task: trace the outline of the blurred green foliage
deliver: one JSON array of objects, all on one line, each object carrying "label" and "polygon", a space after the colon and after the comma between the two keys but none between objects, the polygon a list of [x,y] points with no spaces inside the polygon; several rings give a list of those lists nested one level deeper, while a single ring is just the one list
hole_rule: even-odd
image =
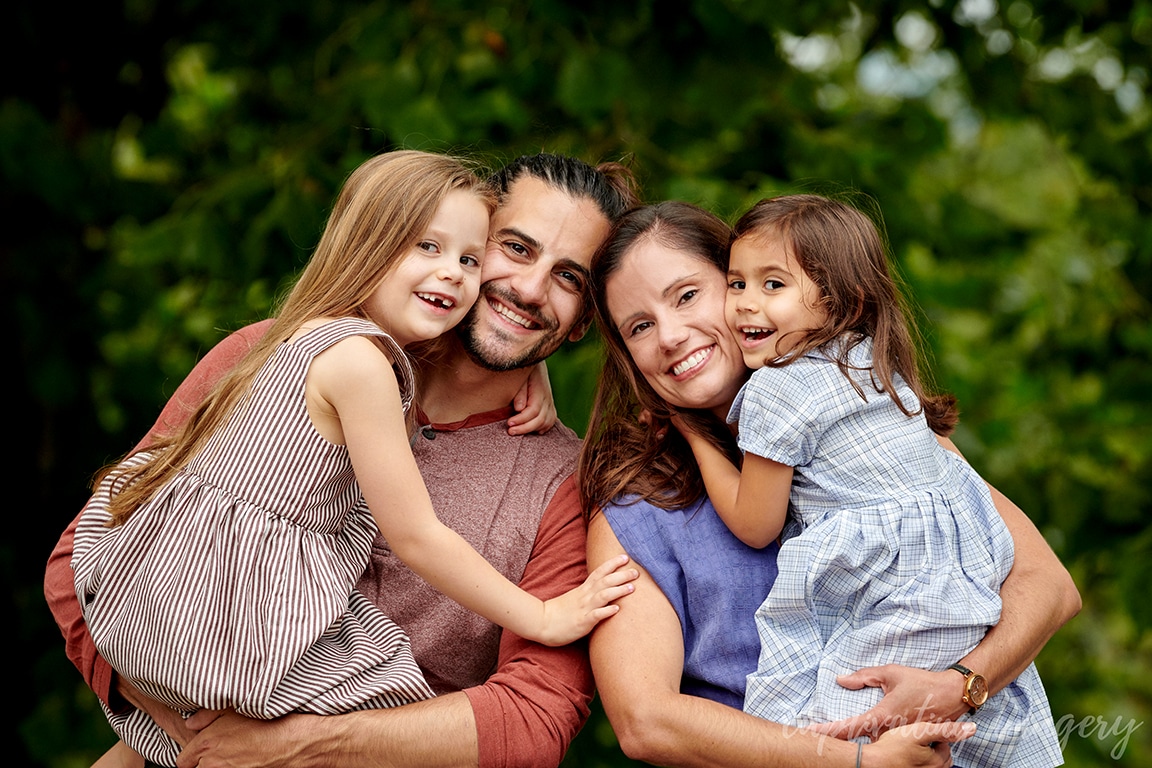
[{"label": "blurred green foliage", "polygon": [[[11,718],[13,763],[61,768],[89,764],[112,740],[93,698],[69,663],[40,591],[43,563],[56,538],[85,500],[88,476],[136,442],[184,374],[225,332],[261,317],[308,257],[342,178],[368,155],[397,146],[456,151],[495,165],[522,153],[544,150],[632,162],[648,199],[685,198],[731,218],[762,196],[783,191],[851,188],[872,197],[882,210],[891,247],[922,315],[939,384],[960,397],[964,422],[955,439],[975,467],[1027,511],[1071,570],[1083,594],[1085,610],[1053,639],[1038,660],[1072,765],[1147,765],[1152,758],[1152,727],[1128,727],[1152,719],[1152,406],[1152,132],[1148,85],[1152,43],[1152,1],[961,0],[775,3],[768,0],[514,1],[481,7],[458,0],[412,2],[135,0],[68,5],[22,3],[8,11],[11,43],[3,52],[0,152],[4,310],[18,358],[11,418],[19,496],[33,501],[0,550],[15,618],[17,718]],[[561,416],[583,430],[600,349],[593,337],[557,355],[550,366]],[[599,710],[566,759],[571,766],[626,765]]]}]

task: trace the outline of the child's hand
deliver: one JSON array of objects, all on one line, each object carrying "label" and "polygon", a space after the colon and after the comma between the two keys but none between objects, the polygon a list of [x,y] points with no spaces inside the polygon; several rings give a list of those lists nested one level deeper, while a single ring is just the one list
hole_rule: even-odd
[{"label": "child's hand", "polygon": [[551,390],[546,364],[542,361],[532,368],[528,379],[515,396],[513,405],[517,413],[508,419],[508,435],[518,435],[536,432],[544,434],[557,422],[557,413]]},{"label": "child's hand", "polygon": [[586,635],[598,622],[617,613],[620,607],[611,603],[635,590],[631,582],[640,576],[636,568],[623,568],[629,561],[628,555],[620,555],[595,568],[582,585],[560,596],[544,602],[544,630],[540,640],[544,645],[555,646],[565,645]]},{"label": "child's hand", "polygon": [[657,421],[652,412],[647,409],[642,409],[638,416],[639,423],[650,428],[655,430],[655,436],[657,441],[663,440],[666,436],[667,432],[667,425],[657,426]]}]

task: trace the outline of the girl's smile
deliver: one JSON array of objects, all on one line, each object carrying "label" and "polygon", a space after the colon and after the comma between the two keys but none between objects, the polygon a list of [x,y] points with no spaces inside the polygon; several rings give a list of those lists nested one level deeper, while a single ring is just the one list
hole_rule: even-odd
[{"label": "girl's smile", "polygon": [[820,303],[821,291],[803,270],[780,238],[768,236],[739,238],[731,247],[725,314],[731,331],[739,343],[745,363],[752,368],[758,368],[790,351],[803,337],[806,332],[822,326],[827,314]]}]

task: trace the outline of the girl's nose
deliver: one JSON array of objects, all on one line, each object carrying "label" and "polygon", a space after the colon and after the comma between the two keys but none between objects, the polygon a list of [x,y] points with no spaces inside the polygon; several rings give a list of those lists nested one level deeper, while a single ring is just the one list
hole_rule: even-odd
[{"label": "girl's nose", "polygon": [[460,263],[459,258],[452,257],[444,260],[440,267],[438,276],[441,280],[445,280],[454,283],[459,283],[463,280],[464,274],[463,265]]}]

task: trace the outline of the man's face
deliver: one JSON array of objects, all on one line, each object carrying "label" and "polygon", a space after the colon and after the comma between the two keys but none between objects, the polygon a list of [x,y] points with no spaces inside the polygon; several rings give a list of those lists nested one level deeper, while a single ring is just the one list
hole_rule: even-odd
[{"label": "man's face", "polygon": [[593,254],[611,230],[609,221],[590,199],[576,198],[534,177],[526,176],[514,182],[492,218],[482,271],[482,284],[477,302],[456,331],[471,359],[488,370],[505,371],[530,366],[548,357],[566,340],[579,340],[589,324],[586,309],[590,294],[589,267]]}]

